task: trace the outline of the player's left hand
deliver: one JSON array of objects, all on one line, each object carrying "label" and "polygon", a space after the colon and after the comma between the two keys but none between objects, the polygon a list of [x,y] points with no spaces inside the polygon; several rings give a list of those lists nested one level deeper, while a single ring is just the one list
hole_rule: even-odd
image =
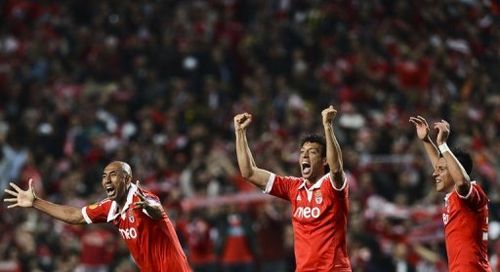
[{"label": "player's left hand", "polygon": [[439,121],[441,122],[437,122],[433,124],[433,128],[437,130],[438,131],[436,141],[437,144],[440,145],[446,142],[450,133],[450,126],[448,122],[444,120]]},{"label": "player's left hand", "polygon": [[8,205],[7,208],[22,207],[32,207],[36,197],[32,184],[34,179],[30,178],[29,181],[29,188],[26,190],[21,189],[20,187],[15,184],[11,182],[10,185],[11,187],[4,190],[8,195],[8,198],[4,198],[4,202],[9,202],[13,204]]},{"label": "player's left hand", "polygon": [[336,117],[337,111],[334,107],[330,105],[330,106],[322,111],[322,120],[324,125],[328,125],[331,124],[335,117]]},{"label": "player's left hand", "polygon": [[163,211],[161,204],[155,201],[150,200],[145,196],[140,187],[140,183],[138,180],[136,183],[137,188],[138,188],[135,194],[138,196],[141,201],[135,203],[134,206],[135,209],[145,209],[150,216],[154,219],[158,219],[162,217],[162,209]]}]

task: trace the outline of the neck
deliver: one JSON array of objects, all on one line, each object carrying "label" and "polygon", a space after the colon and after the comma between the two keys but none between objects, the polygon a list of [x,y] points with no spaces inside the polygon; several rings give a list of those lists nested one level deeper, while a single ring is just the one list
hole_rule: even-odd
[{"label": "neck", "polygon": [[128,193],[131,187],[131,185],[129,184],[126,189],[123,195],[118,199],[116,199],[116,201],[120,208],[122,208],[125,204],[127,199]]},{"label": "neck", "polygon": [[309,187],[315,184],[318,180],[317,178],[311,179],[313,178],[305,178],[306,182],[306,185]]}]

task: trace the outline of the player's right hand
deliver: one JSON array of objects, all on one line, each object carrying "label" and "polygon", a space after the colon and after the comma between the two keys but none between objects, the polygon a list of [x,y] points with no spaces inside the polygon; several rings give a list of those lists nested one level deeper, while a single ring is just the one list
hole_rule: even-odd
[{"label": "player's right hand", "polygon": [[439,122],[434,123],[433,127],[438,131],[436,139],[436,143],[439,145],[446,143],[447,140],[450,133],[450,126],[448,122],[444,120],[442,120]]},{"label": "player's right hand", "polygon": [[252,120],[252,115],[248,113],[243,113],[241,114],[237,114],[234,118],[234,124],[235,130],[240,130],[245,129],[248,127]]},{"label": "player's right hand", "polygon": [[417,135],[420,140],[426,140],[429,134],[430,128],[426,120],[426,119],[421,116],[412,116],[411,118],[410,116],[409,122],[415,125],[415,130],[416,128]]},{"label": "player's right hand", "polygon": [[337,114],[337,110],[331,105],[330,106],[322,111],[322,120],[324,125],[328,125],[332,123]]},{"label": "player's right hand", "polygon": [[28,190],[23,190],[15,184],[11,182],[10,184],[11,188],[11,189],[7,188],[3,191],[11,196],[11,198],[5,198],[4,201],[5,202],[13,203],[6,207],[8,208],[21,207],[32,207],[34,202],[36,198],[32,185],[33,180],[31,177],[29,180],[29,186]]}]

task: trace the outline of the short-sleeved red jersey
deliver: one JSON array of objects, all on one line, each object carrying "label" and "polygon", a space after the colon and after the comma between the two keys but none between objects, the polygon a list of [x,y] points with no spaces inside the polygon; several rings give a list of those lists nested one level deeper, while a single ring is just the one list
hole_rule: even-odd
[{"label": "short-sleeved red jersey", "polygon": [[348,217],[348,189],[347,182],[339,189],[335,188],[330,174],[325,175],[309,188],[307,188],[305,179],[297,177],[283,177],[272,174],[267,184],[265,192],[291,202],[292,208],[292,221],[294,233],[294,248],[296,260],[296,272],[310,272],[331,271],[342,272],[351,271],[350,261],[348,257],[346,240]]},{"label": "short-sleeved red jersey", "polygon": [[[175,230],[166,213],[162,212],[163,218],[158,220],[154,220],[148,215],[146,210],[133,209],[134,203],[142,200],[135,194],[139,188],[132,183],[128,191],[127,200],[122,210],[120,211],[117,203],[108,199],[103,200],[97,204],[86,206],[82,208],[82,213],[87,223],[93,223],[112,222],[118,229],[136,263],[141,271],[149,271],[153,272],[168,271],[178,271],[180,272],[191,271],[188,264],[186,257],[181,247]],[[159,199],[153,194],[141,189],[146,198],[150,201],[154,201],[159,203]]]},{"label": "short-sleeved red jersey", "polygon": [[445,230],[445,238],[448,260],[449,272],[476,272],[491,271],[488,259],[487,249],[488,245],[488,200],[487,196],[480,186],[473,182],[471,182],[470,190],[466,196],[461,196],[455,191],[449,194],[445,198],[445,209],[443,213],[443,219]]}]

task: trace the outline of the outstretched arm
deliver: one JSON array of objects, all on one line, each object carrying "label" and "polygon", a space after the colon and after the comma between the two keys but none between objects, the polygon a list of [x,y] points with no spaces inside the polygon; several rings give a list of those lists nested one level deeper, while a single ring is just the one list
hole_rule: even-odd
[{"label": "outstretched arm", "polygon": [[244,114],[239,114],[234,117],[234,124],[236,140],[236,149],[237,159],[240,170],[243,177],[258,187],[263,190],[265,189],[271,173],[265,170],[258,168],[256,165],[249,147],[246,135],[246,129],[249,125],[252,119],[251,114],[247,113],[242,113]]},{"label": "outstretched arm", "polygon": [[449,148],[446,143],[450,132],[450,127],[449,123],[444,120],[439,121],[441,122],[437,122],[432,126],[439,131],[436,140],[436,142],[443,157],[446,161],[447,167],[450,174],[454,182],[457,192],[462,196],[466,196],[469,191],[470,187],[470,178],[461,164]]},{"label": "outstretched arm", "polygon": [[326,145],[326,154],[327,162],[329,166],[331,175],[332,175],[335,188],[341,188],[344,184],[345,179],[345,175],[343,169],[342,153],[341,152],[340,146],[335,136],[332,123],[338,111],[331,106],[322,111],[322,117],[323,125],[325,133]]},{"label": "outstretched arm", "polygon": [[10,198],[5,198],[3,202],[8,202],[13,203],[8,206],[8,208],[21,207],[27,208],[32,207],[45,213],[59,220],[72,224],[84,224],[85,222],[82,214],[80,209],[74,207],[62,205],[55,204],[37,197],[32,186],[33,179],[29,179],[29,186],[28,190],[23,190],[14,183],[10,183],[11,189],[8,188],[4,191],[12,197]]},{"label": "outstretched arm", "polygon": [[439,153],[437,148],[430,138],[429,133],[430,129],[428,124],[426,120],[421,116],[417,116],[415,117],[410,117],[409,122],[415,125],[416,132],[418,137],[421,141],[423,145],[427,155],[431,162],[433,167],[434,168],[439,158]]}]

